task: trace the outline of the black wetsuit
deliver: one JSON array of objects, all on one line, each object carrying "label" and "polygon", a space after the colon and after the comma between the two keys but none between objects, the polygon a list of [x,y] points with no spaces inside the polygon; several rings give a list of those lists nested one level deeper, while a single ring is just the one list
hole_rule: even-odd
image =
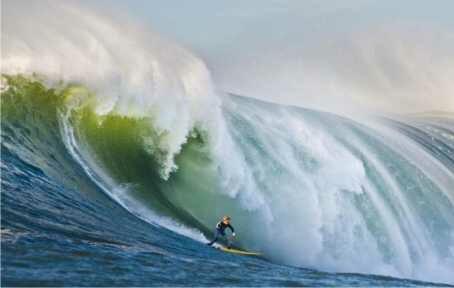
[{"label": "black wetsuit", "polygon": [[217,223],[216,228],[215,236],[214,239],[207,245],[211,245],[215,243],[221,236],[225,236],[225,229],[229,228],[233,234],[234,232],[234,228],[229,224],[225,224],[225,223],[221,221]]}]

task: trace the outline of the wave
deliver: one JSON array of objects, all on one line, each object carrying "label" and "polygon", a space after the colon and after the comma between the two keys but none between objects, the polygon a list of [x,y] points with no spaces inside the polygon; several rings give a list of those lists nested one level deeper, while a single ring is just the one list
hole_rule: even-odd
[{"label": "wave", "polygon": [[[243,246],[264,251],[266,255],[278,262],[333,271],[372,273],[419,278],[422,272],[433,279],[449,281],[453,224],[452,169],[454,162],[451,156],[454,149],[452,117],[418,118],[405,120],[376,119],[373,127],[331,114],[291,107],[284,107],[232,95],[225,97],[222,108],[236,156],[221,162],[214,155],[205,131],[193,130],[174,161],[178,168],[167,177],[162,174],[162,165],[166,161],[160,146],[166,134],[150,125],[150,118],[121,116],[114,113],[99,115],[89,106],[71,110],[71,117],[65,118],[68,100],[80,95],[80,90],[70,86],[57,93],[36,81],[18,76],[8,78],[8,89],[2,94],[4,131],[15,131],[19,129],[8,125],[16,122],[27,128],[39,125],[39,130],[50,134],[60,130],[61,140],[79,165],[83,165],[85,173],[111,197],[135,215],[154,224],[163,226],[200,241],[206,240],[198,231],[208,234],[214,220],[228,212],[234,218]],[[48,144],[31,154],[40,156],[52,168],[62,156],[47,156],[56,144]],[[66,178],[60,170],[52,169],[55,177]],[[31,119],[24,122],[30,110],[35,112]],[[357,250],[368,250],[366,255],[358,255]],[[31,138],[33,145],[43,145]],[[47,117],[51,124],[42,121]],[[23,158],[24,152],[17,151]]]},{"label": "wave", "polygon": [[[162,40],[156,35],[128,28],[67,4],[58,4],[53,12],[63,14],[67,22],[55,24],[55,18],[29,10],[34,22],[16,23],[14,13],[6,15],[2,66],[2,145],[22,159],[27,159],[53,177],[80,187],[86,185],[87,178],[131,213],[155,225],[160,225],[202,242],[220,215],[230,214],[241,237],[240,246],[263,251],[273,261],[337,272],[372,273],[427,280],[454,281],[450,269],[454,264],[454,173],[454,122],[452,114],[354,120],[324,112],[263,102],[245,97],[217,92],[205,63],[185,50]],[[43,32],[38,39],[33,32],[35,28]],[[80,172],[76,175],[69,172],[69,166]],[[76,19],[80,26],[72,26],[72,20]]]}]

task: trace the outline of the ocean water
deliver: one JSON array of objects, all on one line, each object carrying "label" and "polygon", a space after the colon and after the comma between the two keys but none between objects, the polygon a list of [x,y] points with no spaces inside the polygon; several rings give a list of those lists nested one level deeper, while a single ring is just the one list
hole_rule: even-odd
[{"label": "ocean water", "polygon": [[[238,195],[230,196],[219,191],[222,180],[207,149],[203,132],[193,132],[175,159],[178,169],[165,181],[160,173],[159,160],[142,141],[158,138],[145,119],[134,119],[107,114],[100,118],[87,108],[73,112],[72,121],[64,117],[62,101],[73,87],[58,91],[45,87],[41,82],[18,76],[6,77],[8,86],[2,96],[2,285],[75,285],[79,286],[130,285],[189,285],[292,286],[389,285],[393,286],[430,285],[413,279],[424,278],[411,272],[430,255],[440,261],[450,261],[449,247],[452,243],[452,204],[449,197],[429,176],[410,163],[371,128],[338,116],[290,107],[280,107],[239,96],[227,95],[223,112],[233,135],[232,141],[241,147],[246,162],[256,174],[251,176],[260,180],[260,173],[272,173],[269,180],[257,181],[259,196]],[[353,191],[337,191],[337,205],[345,205],[354,211],[339,211],[334,223],[318,223],[323,243],[312,243],[311,226],[327,217],[310,215],[311,209],[323,211],[323,195],[318,195],[315,209],[308,181],[316,181],[323,164],[310,150],[309,139],[304,145],[278,138],[260,142],[273,127],[260,117],[277,110],[290,115],[318,131],[333,131],[325,136],[344,149],[335,155],[349,152],[364,165],[363,184]],[[387,120],[383,124],[431,157],[439,169],[446,169],[447,177],[452,170],[452,119],[432,117],[412,121],[419,125]],[[263,257],[234,256],[204,245],[217,218],[226,211],[231,214],[240,240],[235,244],[242,248],[262,251]],[[270,152],[274,145],[291,145],[291,159],[298,162],[298,171],[288,169],[293,163],[287,161],[279,162]],[[370,266],[345,269],[351,273],[321,272],[331,270],[328,255],[351,266],[357,261],[369,261]],[[374,265],[389,266],[409,280],[392,277],[374,270]],[[380,160],[390,164],[384,176],[379,169]],[[330,225],[340,225],[341,231],[321,232]],[[320,245],[318,256],[311,259],[314,248],[309,245]],[[410,274],[404,274],[406,266],[399,266],[403,262],[410,266]],[[292,178],[296,172],[308,174],[304,177]],[[404,258],[400,249],[408,249],[408,259]],[[261,197],[262,204],[252,203],[254,197]],[[276,177],[289,177],[290,180],[271,180]],[[287,188],[298,180],[300,187]],[[426,267],[426,272],[444,267]],[[398,202],[395,197],[403,197],[407,202]],[[273,133],[285,133],[282,126]],[[263,130],[253,130],[259,122]],[[298,219],[294,222],[295,213],[302,213]],[[86,159],[89,150],[92,159]],[[343,170],[349,162],[344,161]]]},{"label": "ocean water", "polygon": [[[394,116],[384,115],[346,117],[338,114],[265,102],[253,98],[218,91],[204,62],[184,49],[146,31],[131,31],[119,24],[67,4],[49,7],[65,17],[63,22],[31,8],[27,14],[32,21],[16,21],[16,12],[6,13],[2,35],[1,123],[1,286],[445,286],[454,285],[454,114],[432,113]],[[231,215],[237,235],[234,245],[242,249],[261,252],[261,257],[233,255],[207,246],[216,222],[225,214]],[[43,32],[37,37],[36,28]]]}]

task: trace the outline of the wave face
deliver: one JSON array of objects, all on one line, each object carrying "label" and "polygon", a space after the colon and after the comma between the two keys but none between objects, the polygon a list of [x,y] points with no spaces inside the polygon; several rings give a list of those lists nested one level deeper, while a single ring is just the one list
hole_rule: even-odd
[{"label": "wave face", "polygon": [[[128,252],[114,252],[113,259],[140,247],[153,250],[154,259],[165,258],[153,275],[168,273],[171,261],[185,271],[180,283],[187,283],[191,271],[186,271],[189,262],[201,265],[213,257],[208,270],[225,262],[234,267],[262,267],[263,271],[292,279],[307,276],[306,282],[291,282],[297,284],[328,285],[330,274],[316,274],[327,282],[309,282],[309,270],[295,270],[277,263],[326,271],[376,274],[430,281],[454,283],[451,268],[454,264],[454,116],[446,114],[354,120],[323,112],[262,102],[245,97],[215,92],[209,72],[202,61],[184,50],[143,31],[131,30],[71,6],[57,6],[70,24],[76,19],[84,29],[63,23],[31,9],[34,22],[16,23],[14,13],[6,15],[2,62],[2,187],[5,192],[2,199],[2,249],[9,257],[1,262],[12,271],[10,283],[28,284],[37,282],[13,282],[22,277],[20,266],[40,267],[50,254],[35,255],[27,249],[26,243],[35,243],[60,235],[50,253],[58,258],[67,242],[86,243],[91,249],[72,252],[96,255],[97,244],[107,256],[112,246]],[[269,261],[224,258],[198,243],[205,241],[217,219],[225,214],[231,215],[239,236],[238,245],[247,249],[263,251]],[[232,284],[267,283],[271,285],[291,285],[259,274],[251,280],[244,278]],[[362,284],[404,285],[408,283],[368,275]],[[334,283],[350,285],[359,278],[339,276]],[[216,285],[215,277],[207,272],[203,284]],[[132,264],[139,270],[151,263],[140,260]],[[36,40],[33,28],[45,32]],[[169,278],[154,283],[175,283]],[[51,283],[40,277],[41,284]]]},{"label": "wave face", "polygon": [[[98,192],[103,192],[134,215],[148,222],[203,242],[217,218],[228,212],[235,220],[235,225],[241,238],[239,245],[264,252],[267,257],[275,262],[330,271],[389,275],[423,280],[451,281],[454,211],[452,202],[454,134],[452,118],[435,117],[400,120],[378,119],[370,126],[330,114],[298,108],[279,106],[233,95],[223,98],[222,111],[235,155],[215,156],[205,131],[193,129],[175,160],[176,170],[167,177],[162,173],[167,153],[160,145],[166,135],[152,126],[151,119],[120,116],[114,113],[99,116],[89,105],[72,111],[67,108],[84,89],[71,86],[58,90],[45,88],[40,82],[19,76],[7,78],[7,88],[2,94],[2,152],[5,159],[2,170],[18,175],[3,178],[4,189],[11,192],[18,183],[8,180],[34,175],[38,186],[51,185],[46,178],[58,179],[63,187],[74,187],[67,194],[76,193],[73,189],[101,197]],[[16,193],[8,192],[2,204],[8,213],[3,219],[19,223],[1,225],[21,231],[22,219]],[[80,217],[97,217],[98,208],[78,207],[68,214]],[[64,213],[54,209],[45,212],[51,218]],[[69,230],[68,235],[81,233],[88,228],[80,224],[81,232]],[[35,193],[49,193],[44,186]],[[35,202],[41,209],[50,204]]]},{"label": "wave face", "polygon": [[245,208],[262,212],[262,216],[246,217],[263,220],[260,224],[250,223],[247,227],[263,227],[254,230],[258,237],[251,239],[251,243],[257,243],[275,259],[288,263],[332,271],[351,271],[417,278],[424,273],[430,274],[431,279],[442,279],[452,281],[449,270],[453,263],[452,247],[454,222],[453,197],[453,118],[402,119],[398,120],[377,119],[362,123],[320,112],[260,103],[243,98],[233,98],[225,107],[229,125],[238,152],[244,159],[239,170],[246,173],[238,190],[253,194],[242,204]]}]

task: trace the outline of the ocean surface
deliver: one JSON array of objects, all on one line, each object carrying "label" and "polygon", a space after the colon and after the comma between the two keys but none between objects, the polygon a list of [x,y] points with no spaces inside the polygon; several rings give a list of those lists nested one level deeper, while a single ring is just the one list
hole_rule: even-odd
[{"label": "ocean surface", "polygon": [[[454,114],[438,112],[408,114],[362,113],[338,113],[266,102],[243,95],[236,95],[217,88],[207,64],[185,49],[145,29],[137,29],[65,2],[22,2],[10,1],[2,18],[1,133],[1,286],[454,286]],[[205,245],[213,236],[215,225],[223,215],[230,215],[237,235],[233,243],[236,248],[262,253],[259,257],[235,255]]]},{"label": "ocean surface", "polygon": [[[73,87],[50,89],[37,80],[18,76],[6,76],[7,87],[2,93],[1,128],[2,232],[2,285],[21,286],[73,285],[78,286],[150,286],[154,285],[265,286],[388,286],[436,285],[433,283],[452,283],[452,234],[454,222],[452,183],[454,140],[454,123],[451,117],[429,116],[396,120],[378,119],[375,128],[334,115],[300,108],[280,106],[234,95],[224,95],[222,111],[232,141],[241,157],[229,156],[227,165],[240,165],[242,182],[224,183],[226,176],[209,151],[209,141],[201,130],[193,130],[175,159],[177,169],[165,178],[160,165],[164,152],[155,147],[164,136],[151,128],[152,119],[123,117],[110,113],[99,117],[88,106],[68,111],[65,105],[78,89]],[[225,213],[231,215],[238,234],[237,247],[262,252],[264,257],[249,257],[228,254],[205,245],[217,220]],[[237,192],[225,193],[226,186]]]}]

